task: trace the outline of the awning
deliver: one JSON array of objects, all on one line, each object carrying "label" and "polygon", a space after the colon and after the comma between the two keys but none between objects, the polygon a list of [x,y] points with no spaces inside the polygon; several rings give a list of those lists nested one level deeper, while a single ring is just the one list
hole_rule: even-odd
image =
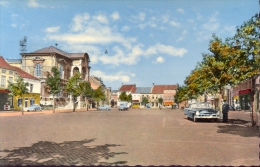
[{"label": "awning", "polygon": [[244,89],[246,90],[241,90],[239,91],[239,95],[248,94],[252,93],[251,92],[251,89]]},{"label": "awning", "polygon": [[173,105],[173,102],[164,102],[164,105]]}]

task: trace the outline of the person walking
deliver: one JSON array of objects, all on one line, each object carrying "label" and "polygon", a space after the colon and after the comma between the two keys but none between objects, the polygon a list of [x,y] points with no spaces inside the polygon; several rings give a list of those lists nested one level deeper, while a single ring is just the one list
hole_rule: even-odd
[{"label": "person walking", "polygon": [[223,122],[228,123],[228,118],[229,106],[226,100],[224,100],[224,104],[222,106],[223,120]]}]

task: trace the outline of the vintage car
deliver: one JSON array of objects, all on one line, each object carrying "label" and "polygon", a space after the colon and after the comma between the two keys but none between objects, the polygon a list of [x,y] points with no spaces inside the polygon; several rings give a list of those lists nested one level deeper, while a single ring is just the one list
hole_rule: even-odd
[{"label": "vintage car", "polygon": [[110,106],[106,105],[102,105],[98,107],[97,110],[110,110],[111,109]]},{"label": "vintage car", "polygon": [[185,115],[187,119],[191,119],[195,122],[199,120],[200,119],[211,119],[217,121],[220,117],[219,111],[214,109],[210,103],[206,102],[199,102],[195,103],[191,103],[187,108],[184,108],[184,115]]},{"label": "vintage car", "polygon": [[26,109],[28,111],[26,112],[33,111],[38,111],[36,110],[41,111],[42,110],[41,106],[37,104],[34,104],[32,105]]}]

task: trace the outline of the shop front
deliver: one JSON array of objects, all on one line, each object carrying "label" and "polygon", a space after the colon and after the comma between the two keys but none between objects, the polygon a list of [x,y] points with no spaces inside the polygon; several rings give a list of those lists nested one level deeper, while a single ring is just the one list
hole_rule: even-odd
[{"label": "shop front", "polygon": [[241,108],[241,110],[250,110],[251,98],[251,89],[246,89],[244,90],[240,90],[239,93],[239,100]]}]

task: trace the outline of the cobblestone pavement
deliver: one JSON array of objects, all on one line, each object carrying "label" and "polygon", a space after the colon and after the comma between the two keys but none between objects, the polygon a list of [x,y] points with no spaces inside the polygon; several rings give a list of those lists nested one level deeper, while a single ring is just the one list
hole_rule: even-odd
[{"label": "cobblestone pavement", "polygon": [[69,110],[63,111],[59,110],[54,113],[50,111],[25,113],[25,115],[18,114],[13,112],[0,113],[0,166],[13,165],[29,165],[34,166],[41,165],[64,165],[69,166],[74,165],[85,166],[94,165],[115,166],[156,165],[154,166],[165,165],[187,165],[192,166],[199,165],[220,166],[218,165],[233,166],[259,166],[259,127],[250,127],[250,117],[248,113],[233,111],[229,112],[229,123],[213,122],[207,121],[193,122],[184,118],[183,111],[181,110],[164,109],[160,110],[154,109],[131,109],[128,111],[119,111],[113,108],[111,111],[79,110],[72,112]]}]

